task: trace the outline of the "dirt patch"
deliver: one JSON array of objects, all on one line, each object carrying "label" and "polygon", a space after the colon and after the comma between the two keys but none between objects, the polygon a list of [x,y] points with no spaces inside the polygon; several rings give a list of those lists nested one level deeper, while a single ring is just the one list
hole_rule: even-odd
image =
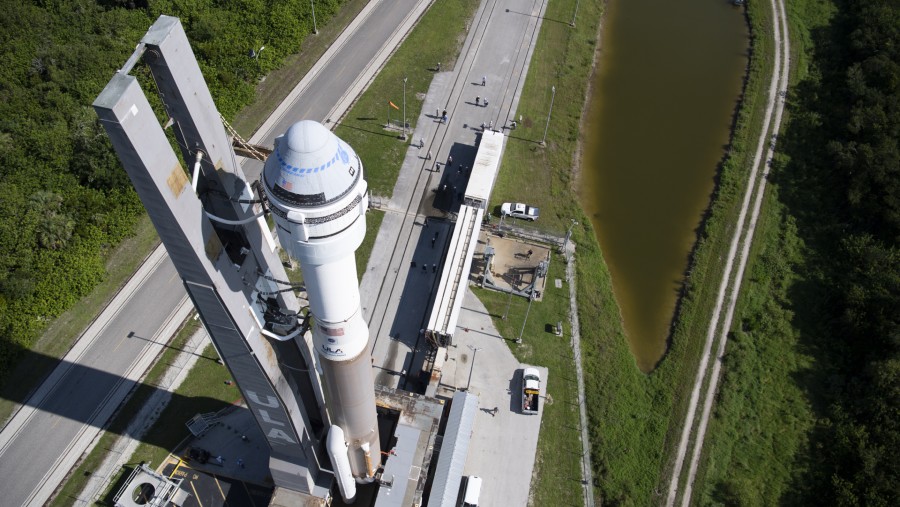
[{"label": "dirt patch", "polygon": [[[481,282],[485,273],[486,261],[484,253],[488,245],[493,248],[494,253],[490,270],[494,284],[502,289],[523,290],[535,281],[537,268],[541,261],[550,261],[551,253],[550,248],[544,245],[530,243],[523,240],[484,233],[479,240],[473,260],[470,279],[477,283]],[[538,278],[535,286],[536,294],[535,300],[541,300],[546,286],[546,277]]]}]

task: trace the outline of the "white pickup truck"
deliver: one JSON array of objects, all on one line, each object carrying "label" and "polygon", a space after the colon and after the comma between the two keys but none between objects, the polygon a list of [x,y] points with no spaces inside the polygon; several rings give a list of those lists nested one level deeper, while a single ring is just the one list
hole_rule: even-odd
[{"label": "white pickup truck", "polygon": [[537,414],[539,409],[540,389],[540,373],[536,368],[523,368],[522,377],[522,414]]}]

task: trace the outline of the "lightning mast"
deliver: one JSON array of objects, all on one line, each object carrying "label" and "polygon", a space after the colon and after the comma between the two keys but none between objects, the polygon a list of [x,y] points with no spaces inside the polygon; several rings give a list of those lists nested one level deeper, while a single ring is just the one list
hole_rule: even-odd
[{"label": "lightning mast", "polygon": [[[243,174],[179,19],[162,15],[151,27],[123,68],[118,71],[94,102],[95,109],[221,357],[233,377],[270,448],[270,469],[275,485],[317,498],[327,499],[332,481],[322,443],[325,430],[331,425],[311,348],[298,319],[299,301],[281,282],[286,276],[257,198]],[[184,160],[193,165],[190,174],[182,166],[136,78],[128,74],[141,58],[148,64],[170,119]]]}]

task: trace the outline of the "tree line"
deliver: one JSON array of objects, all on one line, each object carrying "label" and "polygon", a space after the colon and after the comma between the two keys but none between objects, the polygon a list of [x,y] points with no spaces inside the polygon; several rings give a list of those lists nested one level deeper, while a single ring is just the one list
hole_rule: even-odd
[{"label": "tree line", "polygon": [[823,502],[844,505],[896,505],[900,498],[900,465],[896,456],[900,446],[900,177],[900,3],[896,0],[838,0],[836,13],[828,25],[813,32],[815,50],[808,77],[791,93],[792,120],[781,145],[790,160],[777,174],[780,196],[797,222],[806,249],[799,283],[792,300],[806,351],[814,358],[814,366],[797,380],[806,387],[817,417],[805,462],[798,465],[792,501],[811,504]]},{"label": "tree line", "polygon": [[[265,73],[279,66],[286,56],[300,51],[303,39],[313,30],[311,3],[305,0],[162,0],[158,1],[88,0],[49,0],[35,3],[3,0],[0,9],[0,146],[0,383],[21,353],[31,347],[47,323],[93,289],[105,276],[104,264],[111,248],[133,233],[133,226],[144,211],[91,105],[115,71],[120,68],[151,24],[162,14],[180,17],[221,114],[231,118],[254,98],[254,86]],[[342,0],[316,0],[316,20],[322,24],[336,12]],[[148,96],[155,91],[145,69],[138,67],[132,72],[142,79]]]}]

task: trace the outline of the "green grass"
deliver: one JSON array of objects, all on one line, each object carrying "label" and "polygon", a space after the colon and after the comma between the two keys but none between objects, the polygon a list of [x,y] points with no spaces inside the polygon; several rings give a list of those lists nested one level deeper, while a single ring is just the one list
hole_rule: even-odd
[{"label": "green grass", "polygon": [[672,338],[672,346],[660,367],[651,375],[656,393],[672,410],[665,415],[670,418],[665,434],[656,442],[663,447],[663,458],[659,463],[658,481],[654,489],[665,494],[689,399],[690,390],[694,382],[699,359],[716,299],[724,265],[720,260],[727,257],[733,233],[764,118],[766,95],[772,70],[771,17],[768,4],[750,3],[748,7],[750,15],[752,46],[748,77],[734,129],[730,149],[719,173],[720,179],[714,199],[701,236],[695,248]]},{"label": "green grass", "polygon": [[[549,372],[546,384],[547,401],[544,406],[537,454],[535,458],[534,481],[531,492],[534,505],[583,505],[580,464],[581,450],[578,392],[571,344],[571,331],[567,321],[569,310],[569,286],[564,283],[561,289],[554,288],[554,279],[565,279],[565,259],[560,255],[553,255],[543,299],[532,303],[529,311],[527,300],[518,296],[510,299],[507,294],[480,288],[472,289],[493,316],[494,323],[501,335],[513,342],[521,333],[523,344],[508,343],[518,361],[547,367]],[[559,320],[565,323],[563,337],[554,335],[552,328]],[[507,313],[506,321],[499,317]]]},{"label": "green grass", "polygon": [[[442,70],[452,69],[465,38],[465,27],[479,3],[473,0],[443,0],[432,4],[406,39],[382,69],[366,91],[347,113],[335,133],[354,148],[363,161],[370,191],[375,195],[388,196],[392,194],[409,142],[400,140],[397,132],[384,130],[389,109],[394,121],[402,118],[403,79],[407,77],[406,92],[406,116],[413,130],[434,73],[436,62],[442,62]],[[401,111],[389,108],[389,100],[399,106]]]},{"label": "green grass", "polygon": [[[577,270],[579,319],[581,323],[592,456],[599,495],[607,502],[644,505],[663,501],[656,491],[665,491],[672,452],[677,441],[722,271],[717,259],[726,256],[764,112],[764,97],[772,64],[770,41],[764,27],[771,25],[767,6],[751,3],[755,35],[750,73],[729,153],[720,171],[719,187],[695,249],[670,348],[658,367],[649,376],[640,373],[626,343],[608,272],[588,222],[578,208],[573,186],[572,167],[586,89],[583,68],[590,63],[596,42],[596,12],[582,4],[576,29],[544,22],[518,113],[525,119],[507,146],[501,173],[492,200],[498,203],[524,193],[542,209],[542,227],[551,231],[564,231],[571,217],[584,224],[574,230],[574,239],[578,243]],[[556,85],[556,98],[546,148],[539,146],[550,87]],[[572,5],[562,2],[549,4],[547,19],[565,19]],[[542,435],[541,448],[555,438]],[[535,498],[543,494],[539,483]]]},{"label": "green grass", "polygon": [[[26,356],[12,375],[18,382],[6,384],[0,394],[0,420],[5,420],[15,408],[16,403],[9,400],[21,400],[50,372],[49,368],[40,366],[48,363],[46,357],[58,358],[64,355],[83,331],[134,273],[149,253],[159,242],[158,235],[146,214],[138,223],[134,237],[126,240],[110,253],[107,268],[108,277],[90,295],[53,322],[33,350],[40,356]],[[303,51],[286,59],[284,67],[269,74],[257,88],[258,95],[254,102],[239,113],[232,124],[242,136],[249,137],[265,118],[286,96],[366,4],[366,0],[348,0],[327,25],[320,26],[319,35],[308,37]],[[64,485],[53,505],[66,505],[81,490],[88,479],[87,475],[101,462],[118,436],[117,425],[127,425],[130,417],[118,415],[109,431],[105,432],[97,445]],[[119,414],[134,414],[146,400],[156,381],[170,362],[169,356],[187,337],[179,334],[126,404]],[[196,327],[190,320],[184,329]],[[378,229],[370,227],[368,234]]]},{"label": "green grass", "polygon": [[[543,206],[540,228],[562,235],[573,217],[586,224],[571,188],[573,155],[578,140],[581,112],[595,48],[600,9],[593,5],[581,5],[576,29],[560,23],[544,23],[518,110],[528,118],[515,133],[526,139],[508,142],[502,171],[494,193],[496,202],[520,192],[522,181],[528,181],[530,195],[538,196],[536,203]],[[389,196],[395,184],[407,145],[381,128],[387,119],[387,100],[399,104],[402,99],[402,78],[407,75],[407,118],[418,118],[422,102],[409,98],[427,91],[434,73],[429,69],[440,60],[444,69],[452,68],[464,38],[464,22],[474,11],[476,3],[469,1],[436,2],[346,117],[336,133],[354,147],[366,164],[367,179],[374,194]],[[565,319],[568,314],[568,291],[549,290],[545,301],[532,305],[522,345],[512,347],[519,360],[546,366],[551,370],[547,388],[554,403],[546,406],[539,444],[532,493],[535,505],[581,505],[579,416],[571,350],[568,338],[559,338],[546,331],[545,326]],[[553,76],[557,76],[557,99],[547,148],[539,148],[537,143],[543,131],[529,119],[546,115],[546,95]],[[527,305],[515,298],[507,321],[495,319],[503,336],[518,336]],[[506,311],[507,297],[495,292],[476,290],[493,315],[501,315]],[[597,268],[583,268],[588,287],[578,291],[596,293],[598,279],[606,294],[612,294],[607,274],[596,275]],[[551,2],[546,15],[548,19],[570,19],[576,2]],[[575,239],[588,243],[585,252],[596,251],[595,257],[585,256],[588,265],[602,265],[590,230],[584,228],[575,231]],[[612,319],[600,324],[620,333],[618,314],[613,305],[604,309]],[[551,265],[550,279],[565,278],[561,258]],[[514,173],[523,166],[529,167],[530,173]],[[360,249],[358,263],[367,260]],[[446,24],[447,19],[460,21]]]},{"label": "green grass", "polygon": [[[562,234],[573,217],[581,224],[572,231],[577,245],[577,286],[591,443],[597,492],[604,501],[643,505],[660,501],[653,491],[664,484],[668,457],[674,444],[709,314],[721,274],[717,258],[725,254],[752,151],[761,117],[760,91],[771,63],[767,37],[757,36],[752,71],[729,159],[723,166],[716,200],[695,253],[671,348],[659,367],[649,376],[639,371],[626,343],[608,272],[589,223],[576,202],[574,171],[582,115],[597,39],[602,6],[581,2],[576,28],[563,23],[544,22],[517,113],[525,118],[508,143],[501,173],[493,194],[497,203],[527,192],[542,209],[541,229]],[[407,145],[381,129],[387,114],[387,101],[402,102],[402,79],[407,76],[407,118],[417,118],[422,104],[415,95],[426,92],[433,74],[429,69],[439,60],[447,68],[453,65],[464,36],[463,25],[478,4],[471,0],[448,0],[435,3],[336,130],[364,159],[371,192],[390,196]],[[531,306],[523,344],[511,347],[520,360],[549,367],[548,392],[554,403],[546,405],[535,469],[533,505],[581,505],[578,416],[569,340],[547,333],[545,327],[568,315],[568,290],[548,289],[545,301]],[[178,440],[177,435],[153,435],[145,440],[158,443],[141,450],[132,460],[149,459],[157,463]],[[514,300],[508,320],[496,322],[504,336],[517,336],[526,310],[524,302]],[[547,147],[539,147],[550,86],[557,88]],[[550,2],[545,18],[570,20],[576,0]],[[503,313],[507,300],[503,295],[477,290],[479,296],[495,316]],[[768,21],[764,6],[753,4],[755,27],[766,26]],[[561,259],[554,259],[548,279],[563,278]],[[192,380],[185,386],[218,387],[219,379]],[[363,246],[357,259],[362,266],[368,258]],[[370,215],[369,231],[375,231],[374,213]]]},{"label": "green grass", "polygon": [[[801,380],[805,372],[814,368],[813,359],[804,349],[791,304],[797,284],[802,283],[795,270],[805,256],[805,247],[801,242],[794,222],[779,199],[778,178],[772,178],[770,182],[756,234],[753,255],[736,312],[736,324],[729,342],[717,407],[711,420],[695,488],[700,503],[740,503],[769,506],[790,497],[793,481],[805,474],[805,467],[815,463],[815,457],[808,455],[809,434],[816,417]],[[792,46],[792,84],[799,82],[807,75],[812,44],[809,36],[810,29],[826,24],[835,8],[828,0],[807,0],[787,4]],[[777,154],[774,171],[787,165],[786,155]],[[788,113],[783,130],[790,128],[790,117]]]},{"label": "green grass", "polygon": [[121,469],[118,475],[112,479],[110,489],[102,496],[100,504],[109,505],[118,487],[131,471],[131,467],[142,461],[149,463],[156,467],[186,438],[191,436],[184,423],[198,413],[216,412],[240,400],[241,395],[235,383],[225,384],[232,379],[226,367],[217,362],[218,357],[213,346],[209,344],[200,355],[204,356],[198,361],[161,414],[158,421],[143,438],[137,449],[130,458],[130,463]]}]

